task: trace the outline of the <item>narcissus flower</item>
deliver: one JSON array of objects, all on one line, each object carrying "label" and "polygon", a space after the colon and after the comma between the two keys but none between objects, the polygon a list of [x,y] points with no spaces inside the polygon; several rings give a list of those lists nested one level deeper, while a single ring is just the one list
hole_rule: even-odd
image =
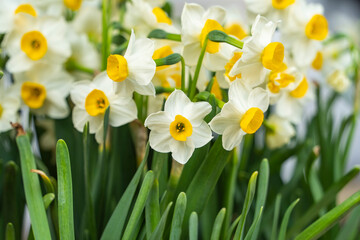
[{"label": "narcissus flower", "polygon": [[162,111],[149,115],[145,122],[145,126],[151,130],[149,139],[151,148],[161,153],[172,152],[172,156],[178,163],[185,164],[193,154],[195,148],[201,147],[208,143],[212,138],[212,134],[209,125],[202,119],[211,112],[211,105],[206,102],[201,102],[193,103],[181,90],[175,90],[168,98],[165,104],[164,111]]},{"label": "narcissus flower", "polygon": [[155,73],[156,65],[153,59],[154,47],[154,42],[147,38],[143,38],[135,39],[135,33],[132,31],[127,49],[124,56],[116,54],[109,56],[107,60],[107,75],[114,83],[116,92],[122,95],[131,95],[135,91],[143,95],[155,95],[155,89],[151,81]]},{"label": "narcissus flower", "polygon": [[110,107],[109,120],[109,125],[116,127],[129,123],[137,118],[137,109],[135,103],[131,97],[116,94],[113,88],[113,82],[106,76],[106,72],[101,72],[92,82],[87,80],[81,81],[74,83],[73,88],[71,91],[71,99],[75,105],[72,116],[74,125],[78,131],[82,132],[85,124],[89,121],[89,131],[91,134],[95,133],[95,137],[98,143],[103,143],[104,121],[104,115],[108,107]]},{"label": "narcissus flower", "polygon": [[53,67],[49,67],[46,65],[39,65],[37,68],[23,73],[15,74],[14,77],[20,93],[21,98],[24,104],[29,107],[31,112],[35,114],[48,116],[56,119],[65,118],[69,113],[69,109],[66,98],[69,94],[73,78],[59,66]]},{"label": "narcissus flower", "polygon": [[259,85],[264,82],[266,75],[269,71],[275,71],[281,68],[283,64],[284,54],[284,47],[282,43],[278,42],[271,42],[272,40],[273,34],[276,28],[276,24],[258,15],[251,29],[252,36],[246,39],[245,39],[241,57],[239,59],[233,66],[229,74],[230,77],[235,77],[241,73],[242,81],[250,87],[254,87]]},{"label": "narcissus flower", "polygon": [[336,91],[340,93],[342,93],[346,91],[349,87],[351,85],[351,81],[348,77],[344,71],[338,70],[334,70],[327,78],[327,83]]},{"label": "narcissus flower", "polygon": [[9,122],[13,122],[17,121],[18,117],[18,111],[20,107],[20,100],[18,95],[14,93],[13,88],[11,89],[7,88],[6,90],[3,86],[3,82],[0,82],[0,133],[10,130],[12,128]]},{"label": "narcissus flower", "polygon": [[293,126],[287,119],[280,117],[275,114],[273,114],[266,120],[265,125],[267,129],[266,136],[266,143],[268,148],[273,149],[278,148],[283,146],[289,143],[292,137],[295,136],[295,130]]},{"label": "narcissus flower", "polygon": [[65,20],[61,18],[57,19],[49,17],[38,18],[34,18],[31,16],[22,16],[28,18],[23,23],[21,27],[17,28],[6,37],[4,47],[10,57],[10,58],[6,66],[10,72],[15,73],[29,70],[39,63],[52,64],[62,64],[70,56],[71,52],[70,45],[66,38],[67,26]]},{"label": "narcissus flower", "polygon": [[310,65],[315,58],[319,50],[321,50],[321,41],[327,37],[328,33],[328,23],[323,14],[323,7],[319,4],[306,3],[305,1],[297,1],[289,11],[288,18],[284,20],[282,31],[282,38],[287,47],[291,49],[295,62],[298,66],[305,67]]},{"label": "narcissus flower", "polygon": [[229,151],[240,144],[244,135],[247,134],[254,134],[261,126],[264,119],[264,112],[268,109],[269,103],[269,96],[267,91],[259,87],[252,89],[250,89],[243,84],[241,80],[236,80],[230,85],[229,94],[229,100],[223,107],[220,113],[212,119],[212,120],[209,124],[213,131],[223,136],[223,148]]},{"label": "narcissus flower", "polygon": [[[181,34],[182,36],[182,42],[184,45],[183,56],[187,65],[192,66],[196,66],[204,42],[208,33],[214,30],[219,30],[224,31],[222,24],[224,23],[226,14],[223,8],[216,6],[210,8],[205,11],[203,7],[197,4],[188,4],[186,2],[181,16],[182,30]],[[227,44],[209,41],[208,40],[207,44],[204,62],[205,67],[212,71],[222,70],[227,61],[226,57],[223,56],[222,47]]]}]

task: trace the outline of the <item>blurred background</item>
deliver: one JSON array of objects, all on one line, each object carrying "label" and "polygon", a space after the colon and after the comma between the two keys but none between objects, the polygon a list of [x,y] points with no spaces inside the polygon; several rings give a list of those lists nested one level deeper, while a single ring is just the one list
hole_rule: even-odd
[{"label": "blurred background", "polygon": [[[329,28],[331,32],[341,32],[349,35],[360,45],[360,0],[305,0],[308,2],[321,3],[324,7],[326,17],[329,23]],[[173,5],[174,15],[180,18],[183,7],[185,2],[191,2],[200,4],[206,8],[210,6],[217,5],[223,6],[227,9],[235,9],[241,13],[246,14],[245,4],[243,0],[194,0],[190,1],[178,0],[169,0]],[[345,93],[343,98],[339,99],[335,104],[334,111],[334,116],[338,121],[349,115],[352,111],[352,94]],[[360,124],[358,119],[358,121],[353,143],[347,168],[350,169],[356,165],[360,165]],[[358,190],[360,190],[360,177],[358,177],[343,190],[339,197],[339,201],[345,199]],[[286,170],[283,177],[291,176],[289,169],[293,168],[295,162],[290,160],[285,166]],[[306,114],[308,118],[312,113],[314,111],[315,105],[306,108],[307,110]]]}]

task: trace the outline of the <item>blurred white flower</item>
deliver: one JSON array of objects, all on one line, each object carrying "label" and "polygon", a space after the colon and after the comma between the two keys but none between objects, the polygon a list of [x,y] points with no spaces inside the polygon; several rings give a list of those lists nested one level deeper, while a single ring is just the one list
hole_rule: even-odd
[{"label": "blurred white flower", "polygon": [[65,20],[61,18],[43,17],[34,18],[31,16],[22,16],[27,18],[22,25],[18,27],[5,38],[3,47],[10,56],[10,58],[6,66],[9,71],[13,73],[16,73],[29,70],[36,67],[36,63],[51,64],[62,64],[70,56],[71,52],[70,45],[66,37],[67,27]]},{"label": "blurred white flower", "polygon": [[108,107],[110,107],[109,120],[109,125],[116,127],[121,126],[134,120],[137,118],[137,109],[134,100],[130,97],[116,94],[113,87],[113,82],[106,76],[106,72],[102,72],[91,81],[85,80],[74,83],[71,92],[71,99],[75,105],[72,117],[75,128],[81,133],[85,124],[89,121],[89,133],[94,134],[98,143],[103,143],[104,123],[104,115]]},{"label": "blurred white flower", "polygon": [[0,9],[0,33],[5,33],[10,32],[14,29],[16,25],[21,25],[26,19],[23,15],[31,16],[35,18],[38,16],[38,11],[35,6],[31,3],[34,1],[30,1],[24,2],[25,1],[7,0],[1,0],[0,3],[1,8]]},{"label": "blurred white flower", "polygon": [[124,17],[124,27],[129,29],[133,29],[138,36],[142,37],[146,37],[152,30],[157,29],[161,29],[171,33],[177,33],[179,32],[176,27],[172,24],[172,20],[168,17],[166,12],[159,7],[151,5],[150,1],[140,0],[133,0],[130,2],[129,0],[126,4],[126,8],[127,10]]},{"label": "blurred white flower", "polygon": [[290,7],[294,4],[295,0],[245,0],[246,6],[248,10],[249,11],[254,15],[260,14],[266,17],[270,20],[273,21],[277,21],[285,18],[288,13]]},{"label": "blurred white flower", "polygon": [[50,67],[46,65],[39,64],[38,67],[26,72],[15,74],[14,78],[23,103],[29,107],[31,112],[35,114],[48,116],[55,119],[65,118],[69,113],[69,108],[66,99],[69,94],[72,82],[73,82],[73,77],[58,66]]},{"label": "blurred white flower", "polygon": [[298,0],[289,10],[288,18],[284,19],[284,23],[281,30],[282,34],[282,39],[286,45],[291,51],[296,64],[300,67],[306,67],[310,65],[315,58],[318,51],[321,50],[321,41],[327,37],[328,33],[328,24],[326,19],[323,15],[323,7],[319,4],[307,3],[302,0]]},{"label": "blurred white flower", "polygon": [[151,39],[143,38],[135,39],[135,33],[132,31],[127,49],[124,56],[116,54],[114,55],[110,55],[107,60],[107,74],[110,79],[114,81],[115,91],[121,95],[131,95],[135,91],[143,95],[155,95],[155,89],[151,81],[155,73],[156,65],[152,57],[154,52],[154,43]]},{"label": "blurred white flower", "polygon": [[212,138],[212,133],[207,123],[202,119],[211,112],[211,105],[206,102],[201,102],[193,103],[181,90],[175,90],[167,99],[164,110],[150,115],[145,122],[145,126],[151,130],[149,139],[151,147],[156,151],[165,153],[172,152],[172,157],[178,162],[182,164],[186,163],[192,155],[195,149],[203,146],[209,142]]},{"label": "blurred white flower", "polygon": [[11,128],[10,122],[16,122],[18,119],[18,111],[20,107],[20,99],[18,94],[14,91],[15,89],[11,87],[12,88],[4,88],[3,83],[4,82],[0,81],[0,133],[10,130],[12,127]]},{"label": "blurred white flower", "polygon": [[265,80],[266,75],[270,70],[275,71],[281,68],[283,64],[284,54],[284,47],[282,43],[278,42],[271,42],[276,28],[276,24],[259,15],[256,18],[251,30],[252,36],[244,40],[244,45],[242,51],[243,52],[239,60],[235,63],[230,71],[229,76],[234,77],[240,74],[243,82],[250,87],[254,87],[262,84]]},{"label": "blurred white flower", "polygon": [[299,124],[303,116],[304,106],[309,100],[313,99],[313,92],[312,83],[308,81],[304,76],[294,90],[289,89],[285,91],[281,91],[278,99],[276,103],[276,114],[283,118],[287,119],[295,124]]},{"label": "blurred white flower", "polygon": [[346,91],[349,87],[351,85],[351,81],[350,80],[344,71],[340,70],[336,70],[327,76],[327,83],[336,91],[340,93],[342,93]]},{"label": "blurred white flower", "polygon": [[216,77],[221,88],[223,88],[228,89],[231,83],[232,82],[236,80],[241,78],[241,73],[238,74],[234,76],[230,76],[230,72],[232,69],[235,63],[241,58],[242,54],[243,53],[239,50],[241,49],[236,49],[229,55],[229,59],[228,61],[224,67],[224,70],[216,72]]},{"label": "blurred white flower", "polygon": [[264,112],[268,109],[269,103],[269,96],[267,91],[258,87],[250,90],[246,85],[243,84],[241,80],[237,80],[232,82],[229,89],[229,100],[223,107],[220,113],[214,117],[209,124],[213,131],[223,136],[223,142],[222,144],[225,149],[230,151],[241,143],[242,139],[245,134],[254,134],[261,126],[264,119]]},{"label": "blurred white flower", "polygon": [[100,8],[95,6],[87,5],[79,9],[72,22],[70,23],[74,30],[78,33],[84,33],[88,36],[90,40],[94,41],[98,41],[101,39],[102,31],[101,21],[102,21],[102,14]]},{"label": "blurred white flower", "polygon": [[281,147],[289,143],[292,137],[295,136],[295,130],[291,123],[286,119],[279,116],[275,114],[271,114],[269,118],[266,120],[264,124],[265,124],[267,128],[266,135],[266,144],[268,148],[273,149]]}]

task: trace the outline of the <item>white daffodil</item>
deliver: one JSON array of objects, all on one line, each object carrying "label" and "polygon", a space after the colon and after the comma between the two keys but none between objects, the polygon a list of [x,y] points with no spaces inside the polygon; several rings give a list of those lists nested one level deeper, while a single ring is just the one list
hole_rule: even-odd
[{"label": "white daffodil", "polygon": [[243,11],[239,11],[238,8],[227,8],[226,11],[227,13],[225,22],[224,29],[227,34],[237,38],[240,40],[244,39],[245,37],[249,35],[250,31],[249,30],[248,24],[245,18],[244,19],[245,12]]},{"label": "white daffodil", "polygon": [[10,130],[12,128],[10,124],[10,122],[16,122],[18,118],[18,111],[20,107],[20,101],[19,97],[15,92],[13,88],[8,89],[10,88],[5,89],[3,86],[3,82],[1,80],[0,85],[0,133]]},{"label": "white daffodil", "polygon": [[283,118],[285,118],[295,124],[299,124],[302,118],[303,114],[303,110],[305,105],[309,100],[313,98],[313,94],[312,87],[311,83],[308,81],[306,77],[303,77],[299,84],[293,90],[281,91],[278,100],[276,104],[276,114]]},{"label": "white daffodil", "polygon": [[14,78],[19,89],[21,98],[24,104],[27,105],[34,114],[42,115],[46,115],[51,118],[58,119],[65,118],[69,113],[69,109],[66,98],[69,94],[73,78],[59,66],[50,67],[47,65],[38,65],[38,67],[27,72],[15,74]]},{"label": "white daffodil", "polygon": [[271,114],[269,118],[264,123],[267,128],[266,137],[266,144],[268,148],[273,149],[281,147],[289,143],[292,137],[295,136],[295,130],[292,124],[286,119],[279,116],[275,114]]},{"label": "white daffodil", "polygon": [[38,11],[31,1],[23,2],[25,1],[7,0],[1,0],[0,3],[1,6],[0,11],[0,33],[5,33],[10,32],[14,29],[16,25],[20,24],[21,25],[25,20],[26,22],[26,18],[24,18],[24,14],[31,16],[36,18],[38,15]]},{"label": "white daffodil", "polygon": [[254,87],[263,83],[268,72],[271,71],[275,71],[282,67],[284,56],[284,47],[282,43],[278,42],[271,42],[274,32],[276,28],[276,24],[258,15],[256,18],[251,30],[252,36],[244,40],[244,44],[241,57],[233,66],[228,76],[234,77],[240,74],[243,82],[250,87]]},{"label": "white daffodil", "polygon": [[159,7],[151,5],[150,1],[140,0],[134,0],[126,3],[126,8],[127,10],[124,17],[124,27],[129,29],[133,29],[138,36],[142,37],[146,37],[152,30],[157,29],[161,29],[168,32],[173,33],[178,33],[179,31],[173,26],[172,21],[168,16],[166,12]]},{"label": "white daffodil", "polygon": [[205,102],[201,102],[193,103],[181,90],[175,90],[168,98],[165,104],[164,110],[150,115],[145,122],[145,126],[151,130],[149,139],[151,147],[156,151],[165,153],[172,152],[172,156],[178,163],[185,164],[193,154],[195,148],[201,147],[208,143],[212,138],[212,133],[207,123],[202,119],[211,112],[211,107],[209,103]]},{"label": "white daffodil", "polygon": [[291,50],[296,64],[301,67],[306,67],[310,65],[316,56],[317,52],[321,49],[321,41],[327,37],[328,33],[328,23],[326,19],[323,15],[323,8],[320,4],[306,3],[305,1],[299,0],[289,10],[288,18],[284,20],[282,31],[282,38],[287,47]]},{"label": "white daffodil", "polygon": [[91,134],[95,133],[95,137],[98,143],[103,143],[104,123],[104,115],[108,107],[110,107],[109,120],[109,125],[116,127],[121,126],[134,120],[137,118],[137,109],[134,100],[128,96],[116,94],[113,87],[113,82],[106,76],[106,72],[102,72],[91,81],[86,80],[77,82],[74,83],[71,92],[71,99],[75,105],[72,117],[75,128],[81,133],[85,124],[89,121],[89,131]]},{"label": "white daffodil", "polygon": [[272,21],[276,21],[284,19],[284,18],[288,13],[289,8],[295,3],[295,0],[245,0],[246,5],[249,12],[256,16],[258,14],[262,15],[266,17]]},{"label": "white daffodil", "polygon": [[243,84],[241,80],[237,80],[230,85],[229,92],[229,100],[223,107],[220,113],[214,117],[210,123],[211,129],[215,132],[223,136],[223,148],[229,151],[240,144],[244,135],[247,134],[254,134],[261,126],[264,119],[264,112],[268,109],[269,103],[269,96],[267,91],[258,87],[250,90],[246,85]]},{"label": "white daffodil", "polygon": [[131,95],[135,91],[143,95],[155,95],[155,89],[151,81],[155,73],[156,65],[152,57],[154,52],[154,43],[151,39],[143,38],[135,39],[135,33],[132,31],[127,49],[124,56],[116,54],[109,56],[107,60],[107,75],[114,82],[116,92],[122,95]]},{"label": "white daffodil", "polygon": [[[182,43],[184,44],[183,55],[186,64],[190,66],[196,66],[201,50],[208,33],[214,30],[219,30],[224,31],[222,24],[224,23],[226,14],[223,8],[216,6],[210,8],[205,11],[203,7],[197,4],[187,4],[186,2],[181,16],[182,32],[181,31],[182,39]],[[209,40],[207,43],[206,52],[204,58],[204,65],[208,70],[215,71],[223,70],[224,67],[228,59],[221,49],[228,44],[223,43],[213,42]]]},{"label": "white daffodil", "polygon": [[31,16],[25,16],[22,16],[28,18],[23,22],[22,26],[17,28],[6,37],[4,47],[7,52],[10,56],[10,58],[6,66],[9,71],[13,73],[16,73],[29,70],[34,67],[37,63],[52,64],[62,64],[70,56],[71,52],[70,46],[66,36],[67,26],[65,20],[61,18],[57,19],[51,17],[35,18]]}]

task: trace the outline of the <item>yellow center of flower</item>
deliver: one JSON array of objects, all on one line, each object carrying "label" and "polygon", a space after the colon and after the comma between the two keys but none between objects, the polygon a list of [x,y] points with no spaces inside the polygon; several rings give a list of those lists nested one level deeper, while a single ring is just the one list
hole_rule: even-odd
[{"label": "yellow center of flower", "polygon": [[[166,57],[172,54],[173,54],[173,52],[170,46],[166,45],[154,51],[152,58],[155,60],[156,59],[158,59]],[[163,65],[165,66],[160,66],[156,67],[156,70],[159,70],[164,69],[170,67],[170,65]]]},{"label": "yellow center of flower", "polygon": [[178,141],[186,141],[187,137],[191,136],[192,134],[192,126],[189,120],[184,117],[180,115],[176,115],[175,118],[175,119],[170,125],[169,130],[170,128],[170,133],[173,138]]},{"label": "yellow center of flower", "polygon": [[317,70],[320,70],[322,68],[323,62],[323,56],[321,52],[319,51],[318,51],[316,56],[312,63],[312,67]]},{"label": "yellow center of flower", "polygon": [[304,97],[308,90],[308,83],[306,78],[304,76],[303,80],[302,80],[297,88],[290,92],[290,95],[295,98],[300,98]]},{"label": "yellow center of flower", "polygon": [[279,92],[281,88],[285,88],[286,87],[291,83],[295,82],[295,78],[293,75],[282,72],[281,73],[272,71],[269,76],[269,80],[268,87],[270,91],[274,93],[278,93]]},{"label": "yellow center of flower", "polygon": [[82,4],[82,0],[64,0],[64,3],[66,7],[74,11],[78,10],[81,6]]},{"label": "yellow center of flower", "polygon": [[230,35],[232,35],[236,37],[241,40],[242,39],[247,36],[247,35],[245,31],[241,26],[240,24],[234,23],[226,27],[225,28],[225,32]]},{"label": "yellow center of flower", "polygon": [[287,8],[287,7],[295,2],[295,0],[272,0],[272,4],[274,8],[279,9],[283,9]]},{"label": "yellow center of flower", "polygon": [[253,134],[254,133],[260,128],[262,124],[264,119],[264,115],[260,108],[253,107],[249,109],[248,109],[244,115],[243,116],[240,122],[240,126],[243,131],[249,134]]},{"label": "yellow center of flower", "polygon": [[21,39],[21,48],[22,50],[30,59],[35,61],[41,59],[46,54],[47,50],[47,41],[43,34],[41,32],[37,31],[31,31],[24,34]]},{"label": "yellow center of flower", "polygon": [[125,80],[128,76],[129,74],[127,60],[121,55],[116,54],[114,55],[110,55],[107,60],[107,73],[110,79],[111,79],[116,82],[120,82]]},{"label": "yellow center of flower", "polygon": [[14,13],[16,14],[21,13],[25,13],[33,16],[34,17],[38,16],[37,15],[36,11],[35,10],[32,6],[33,5],[27,4],[23,4],[19,5],[16,9]]},{"label": "yellow center of flower", "polygon": [[233,56],[225,66],[225,74],[231,82],[235,80],[237,78],[241,78],[241,73],[238,73],[240,74],[234,76],[230,76],[229,74],[235,63],[241,58],[242,54],[242,52],[234,52],[234,54]]},{"label": "yellow center of flower", "polygon": [[173,24],[172,23],[171,19],[168,17],[165,11],[158,7],[154,7],[156,8],[153,8],[152,12],[155,16],[158,23],[165,23],[169,25]]},{"label": "yellow center of flower", "polygon": [[108,98],[106,96],[103,91],[96,89],[92,90],[87,96],[85,100],[85,108],[88,114],[92,116],[97,116],[101,114],[104,114],[109,104]]},{"label": "yellow center of flower", "polygon": [[270,70],[275,71],[279,70],[283,66],[284,52],[284,47],[282,43],[278,42],[273,42],[269,44],[264,48],[264,49],[261,56],[261,60],[264,67]]},{"label": "yellow center of flower", "polygon": [[305,29],[305,33],[306,35],[309,39],[318,40],[320,41],[325,39],[327,37],[328,33],[328,24],[327,20],[323,15],[317,14],[315,14],[307,24]]},{"label": "yellow center of flower", "polygon": [[27,81],[22,84],[21,91],[21,96],[25,104],[29,107],[33,109],[37,109],[42,107],[46,98],[46,88],[41,84]]},{"label": "yellow center of flower", "polygon": [[0,119],[1,117],[3,112],[3,108],[1,104],[0,105]]},{"label": "yellow center of flower", "polygon": [[[224,31],[223,27],[215,20],[209,19],[208,18],[201,32],[200,36],[201,46],[203,46],[205,40],[209,32],[216,30]],[[212,53],[213,54],[218,52],[220,48],[220,43],[208,40],[206,50],[208,53]]]}]

